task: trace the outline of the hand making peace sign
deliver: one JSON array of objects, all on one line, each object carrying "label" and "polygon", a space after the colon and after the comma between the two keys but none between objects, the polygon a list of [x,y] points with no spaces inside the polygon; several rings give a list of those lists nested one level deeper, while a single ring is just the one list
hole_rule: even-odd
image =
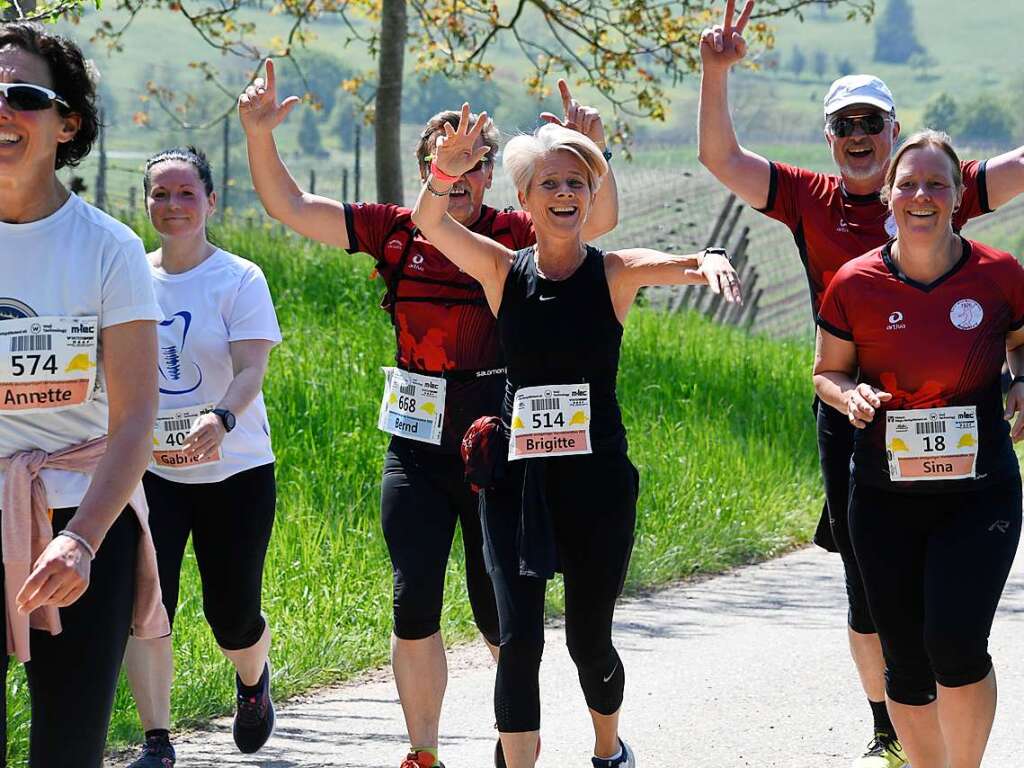
[{"label": "hand making peace sign", "polygon": [[240,96],[238,102],[239,118],[246,133],[250,135],[269,134],[281,123],[301,100],[296,96],[290,96],[279,104],[277,100],[274,62],[270,59],[266,60],[266,80],[258,77],[245,90]]},{"label": "hand making peace sign", "polygon": [[754,0],[747,0],[739,19],[733,24],[736,0],[727,0],[723,23],[703,30],[700,40],[700,51],[704,68],[728,68],[745,57],[747,50],[747,43],[743,37],[743,33],[752,13],[755,4]]},{"label": "hand making peace sign", "polygon": [[486,112],[481,112],[472,128],[469,128],[471,110],[468,103],[463,103],[458,127],[454,128],[448,123],[444,123],[444,135],[437,138],[433,161],[441,172],[449,176],[460,177],[471,169],[489,153],[490,146],[475,147],[476,140],[486,126],[490,124],[490,119]]},{"label": "hand making peace sign", "polygon": [[554,123],[581,133],[591,139],[600,149],[604,150],[606,142],[603,124],[599,111],[595,108],[581,105],[577,100],[572,97],[568,84],[564,79],[558,79],[558,86],[563,105],[564,119],[560,119],[551,112],[541,112],[540,119],[550,123]]}]

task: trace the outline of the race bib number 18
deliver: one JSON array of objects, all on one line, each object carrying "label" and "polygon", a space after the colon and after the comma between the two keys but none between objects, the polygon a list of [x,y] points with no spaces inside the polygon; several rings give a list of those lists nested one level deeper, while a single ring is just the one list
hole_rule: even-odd
[{"label": "race bib number 18", "polygon": [[386,379],[379,415],[378,426],[382,431],[405,438],[437,445],[441,445],[447,381],[443,378],[428,376],[407,371],[394,367],[383,368]]},{"label": "race bib number 18", "polygon": [[212,453],[200,457],[185,454],[183,447],[188,436],[191,432],[196,420],[201,416],[212,411],[216,404],[207,404],[159,411],[154,431],[152,461],[154,465],[167,469],[179,469],[219,462],[221,458],[219,449]]},{"label": "race bib number 18", "polygon": [[979,440],[975,405],[955,407],[888,411],[886,415],[886,449],[891,481],[917,481],[967,479],[974,478]]},{"label": "race bib number 18", "polygon": [[588,383],[569,385],[529,387],[518,389],[514,398],[508,460],[536,457],[588,454],[592,452],[589,429],[591,420],[590,387]]},{"label": "race bib number 18", "polygon": [[82,405],[92,398],[96,381],[98,317],[92,316],[74,317],[58,316],[45,316],[0,320],[0,412],[18,413],[51,412]]}]

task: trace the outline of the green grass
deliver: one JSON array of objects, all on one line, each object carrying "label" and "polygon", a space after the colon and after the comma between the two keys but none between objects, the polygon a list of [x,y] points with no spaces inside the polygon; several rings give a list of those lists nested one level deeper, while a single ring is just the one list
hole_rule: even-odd
[{"label": "green grass", "polygon": [[[387,439],[375,426],[381,379],[378,366],[390,362],[394,340],[385,314],[377,309],[381,285],[368,279],[370,259],[325,249],[266,229],[227,229],[214,233],[223,246],[262,264],[272,289],[286,341],[273,354],[265,389],[278,463],[279,507],[264,583],[264,608],[274,632],[275,692],[279,698],[345,678],[386,661],[391,618],[391,572],[378,521],[380,462]],[[808,538],[819,507],[815,447],[810,415],[810,347],[779,344],[709,324],[696,316],[667,316],[637,308],[629,318],[622,356],[620,394],[631,443],[631,456],[643,475],[637,541],[629,582],[633,590],[770,556]],[[204,621],[194,560],[190,552],[185,564],[180,607],[175,627],[176,676],[173,693],[173,719],[179,728],[230,710],[234,680]],[[475,635],[463,587],[461,546],[456,545],[448,570],[443,631],[448,641],[468,640]],[[11,765],[24,761],[27,716],[22,672],[11,673]],[[131,698],[121,685],[109,739],[114,748],[140,739],[140,729]],[[560,589],[551,589],[552,611],[560,607]]]}]

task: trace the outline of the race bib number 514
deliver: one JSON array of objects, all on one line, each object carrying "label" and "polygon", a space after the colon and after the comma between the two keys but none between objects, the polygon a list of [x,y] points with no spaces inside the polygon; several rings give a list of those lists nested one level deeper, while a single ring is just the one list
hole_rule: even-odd
[{"label": "race bib number 514", "polygon": [[891,481],[918,481],[963,479],[974,478],[979,441],[976,406],[958,406],[954,407],[887,411],[886,416],[886,449]]},{"label": "race bib number 514", "polygon": [[0,412],[25,413],[57,411],[81,405],[91,399],[96,383],[98,318],[94,316],[72,317],[58,315],[0,320]]},{"label": "race bib number 514", "polygon": [[508,460],[537,457],[591,454],[590,427],[591,413],[590,386],[587,382],[582,384],[530,387],[518,389],[514,398]]}]

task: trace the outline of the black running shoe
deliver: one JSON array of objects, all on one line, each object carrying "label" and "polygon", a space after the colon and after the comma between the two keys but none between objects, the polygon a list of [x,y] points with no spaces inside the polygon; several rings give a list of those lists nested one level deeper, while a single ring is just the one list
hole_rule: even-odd
[{"label": "black running shoe", "polygon": [[167,738],[159,736],[155,736],[148,739],[142,747],[141,756],[130,764],[127,768],[173,768],[176,759],[175,750]]},{"label": "black running shoe", "polygon": [[248,754],[257,752],[267,741],[274,729],[275,713],[269,687],[269,664],[265,666],[259,682],[259,690],[255,696],[246,696],[241,691],[241,682],[236,674],[237,708],[233,726],[234,741],[241,752]]}]

